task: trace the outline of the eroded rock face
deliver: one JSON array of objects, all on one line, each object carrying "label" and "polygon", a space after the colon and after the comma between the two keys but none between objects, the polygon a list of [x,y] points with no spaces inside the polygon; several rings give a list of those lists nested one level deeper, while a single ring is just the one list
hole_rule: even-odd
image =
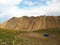
[{"label": "eroded rock face", "polygon": [[54,28],[59,28],[60,26],[60,16],[44,16],[32,17],[34,16],[30,17],[24,16],[19,18],[15,17],[11,18],[11,19],[5,22],[1,25],[1,28],[5,28],[9,29],[16,30],[28,31],[32,31],[36,30],[41,29]]}]

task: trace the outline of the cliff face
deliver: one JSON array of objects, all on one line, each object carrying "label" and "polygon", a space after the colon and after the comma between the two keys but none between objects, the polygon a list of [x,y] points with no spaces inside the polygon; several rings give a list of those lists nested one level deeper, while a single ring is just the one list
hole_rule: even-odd
[{"label": "cliff face", "polygon": [[5,28],[15,30],[19,30],[28,31],[32,31],[36,30],[41,29],[54,28],[60,28],[60,16],[44,16],[32,17],[34,16],[30,17],[24,16],[19,18],[15,17],[14,17],[7,21],[2,24],[1,23],[1,28]]}]

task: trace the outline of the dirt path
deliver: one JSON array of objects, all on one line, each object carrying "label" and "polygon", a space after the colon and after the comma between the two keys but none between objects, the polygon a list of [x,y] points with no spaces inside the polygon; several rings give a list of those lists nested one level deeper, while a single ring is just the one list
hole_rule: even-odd
[{"label": "dirt path", "polygon": [[43,44],[41,45],[58,45],[58,41],[55,35],[50,35],[49,37],[45,37],[44,34],[36,33],[28,33],[24,35],[27,37],[31,38],[35,39],[34,38],[38,40],[41,40],[39,41]]},{"label": "dirt path", "polygon": [[[48,37],[44,37],[44,34],[37,33],[31,32],[33,33],[22,33],[16,37],[18,38],[16,39],[20,39],[23,40],[23,44],[24,42],[28,43],[25,45],[56,45],[60,44],[58,40],[57,41],[58,37],[57,39],[54,35],[52,35]],[[20,43],[20,42],[19,41],[19,43]]]},{"label": "dirt path", "polygon": [[43,34],[35,33],[29,33],[25,34],[26,36],[36,38],[47,38],[45,37],[44,36]]}]

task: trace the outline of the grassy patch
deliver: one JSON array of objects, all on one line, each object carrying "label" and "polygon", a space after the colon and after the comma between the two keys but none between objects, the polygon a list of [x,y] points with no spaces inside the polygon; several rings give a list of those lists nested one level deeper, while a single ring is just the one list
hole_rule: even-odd
[{"label": "grassy patch", "polygon": [[[49,45],[51,43],[50,41],[48,41],[48,38],[47,41],[48,41],[48,43],[46,43],[46,39],[44,40],[44,39],[37,39],[37,38],[33,38],[33,37],[30,38],[30,37],[26,37],[24,34],[29,34],[30,32],[27,32],[27,31],[20,31],[20,30],[8,30],[8,29],[0,29],[0,45],[2,45],[3,42],[6,42],[6,45],[13,45],[14,44],[14,45],[39,45],[40,43],[41,45],[44,43],[44,45]],[[34,31],[30,33],[34,33],[35,32],[35,33],[40,33],[40,34],[43,34],[43,33],[49,33],[49,34],[53,34],[56,35],[56,37],[52,38],[50,40],[52,40],[52,43],[54,40],[53,40],[55,38],[55,40],[57,40],[58,43],[60,41],[60,28],[54,28],[54,29],[41,29],[41,30]],[[55,42],[54,42],[55,43]],[[42,43],[42,44],[41,43]],[[58,44],[59,44],[59,43]],[[54,44],[53,44],[54,45]]]},{"label": "grassy patch", "polygon": [[35,31],[32,32],[44,33],[56,34],[60,34],[60,28],[52,28],[50,29],[42,29]]}]

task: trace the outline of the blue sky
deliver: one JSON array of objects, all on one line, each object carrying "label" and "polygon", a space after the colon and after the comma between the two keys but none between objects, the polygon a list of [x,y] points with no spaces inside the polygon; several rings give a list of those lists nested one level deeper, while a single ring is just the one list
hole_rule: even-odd
[{"label": "blue sky", "polygon": [[5,22],[3,21],[7,20],[12,17],[16,17],[27,16],[34,16],[47,15],[55,15],[55,16],[59,15],[60,17],[60,0],[0,0],[0,22]]},{"label": "blue sky", "polygon": [[[27,9],[40,7],[48,5],[47,2],[47,0],[23,0],[20,4],[16,5],[20,8],[22,8]],[[48,1],[51,2],[51,0]]]}]

